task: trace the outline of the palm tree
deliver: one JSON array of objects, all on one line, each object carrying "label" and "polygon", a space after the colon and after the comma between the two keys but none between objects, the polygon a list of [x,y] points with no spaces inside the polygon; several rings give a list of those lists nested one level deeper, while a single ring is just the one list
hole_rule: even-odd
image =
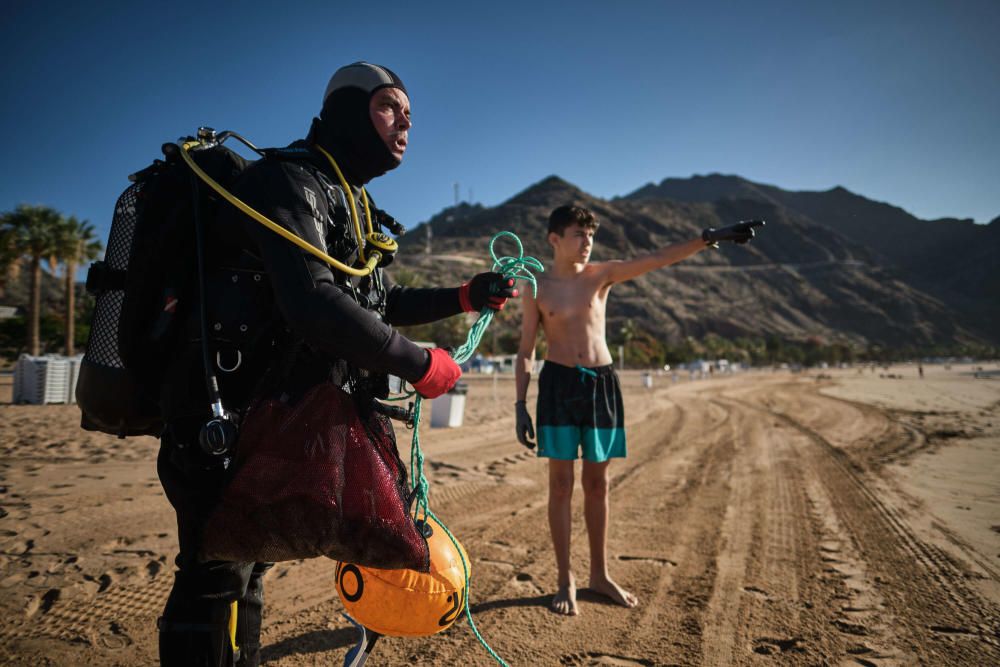
[{"label": "palm tree", "polygon": [[62,220],[54,256],[50,263],[54,260],[62,263],[65,271],[65,302],[66,306],[65,339],[65,354],[70,357],[75,354],[75,289],[77,268],[82,264],[97,258],[104,248],[95,233],[95,228],[87,221],[79,221],[74,215]]},{"label": "palm tree", "polygon": [[48,207],[22,204],[13,211],[5,213],[0,217],[0,228],[13,237],[18,256],[27,257],[29,261],[31,287],[28,320],[28,350],[31,355],[38,355],[40,351],[39,327],[41,300],[42,259],[51,257],[58,245],[59,233],[63,218],[57,211]]},{"label": "palm tree", "polygon": [[12,228],[7,227],[5,215],[0,225],[0,296],[5,295],[7,283],[16,279],[19,266],[20,250],[17,245],[17,236]]}]

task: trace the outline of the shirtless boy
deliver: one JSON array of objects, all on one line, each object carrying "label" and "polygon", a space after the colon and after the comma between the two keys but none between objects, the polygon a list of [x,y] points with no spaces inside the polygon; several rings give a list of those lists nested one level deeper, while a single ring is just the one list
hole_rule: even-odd
[{"label": "shirtless boy", "polygon": [[606,341],[605,311],[609,290],[615,284],[680,261],[720,241],[748,242],[762,221],[750,221],[719,229],[706,229],[700,237],[629,260],[588,263],[598,223],[592,212],[576,206],[563,206],[554,210],[549,218],[548,241],[554,251],[553,268],[539,278],[537,297],[525,293],[521,338],[516,365],[516,428],[518,440],[530,449],[535,432],[525,402],[534,360],[537,327],[541,324],[548,346],[547,358],[539,377],[538,404],[538,456],[549,459],[549,488],[548,515],[558,570],[558,588],[551,605],[555,613],[577,615],[576,582],[570,567],[571,500],[574,483],[574,462],[583,451],[582,478],[584,512],[590,546],[590,589],[626,607],[634,607],[639,600],[609,577],[606,559],[608,519],[609,461],[626,455],[623,406],[618,380]]}]

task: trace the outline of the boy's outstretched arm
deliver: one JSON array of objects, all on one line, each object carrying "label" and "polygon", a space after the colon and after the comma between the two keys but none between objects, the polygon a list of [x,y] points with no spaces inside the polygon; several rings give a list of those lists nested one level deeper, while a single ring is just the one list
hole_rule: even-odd
[{"label": "boy's outstretched arm", "polygon": [[535,356],[535,344],[539,319],[539,314],[536,300],[530,291],[526,291],[522,299],[523,310],[520,342],[515,364],[515,376],[516,398],[515,408],[516,418],[516,434],[519,442],[529,448],[534,448],[535,444],[528,439],[535,437],[532,421],[526,406],[526,397],[531,378],[531,373]]},{"label": "boy's outstretched arm", "polygon": [[602,263],[601,267],[605,273],[605,282],[609,284],[623,282],[637,277],[653,270],[671,265],[689,257],[708,247],[705,241],[700,238],[696,238],[689,241],[666,246],[655,252],[626,260],[614,260]]},{"label": "boy's outstretched arm", "polygon": [[703,231],[701,237],[685,242],[668,245],[653,253],[626,260],[619,260],[602,263],[602,267],[606,273],[606,282],[610,284],[627,281],[650,271],[677,263],[695,254],[708,247],[717,247],[719,241],[729,241],[740,244],[746,243],[755,235],[754,228],[765,224],[763,220],[750,220],[722,228],[708,228]]}]

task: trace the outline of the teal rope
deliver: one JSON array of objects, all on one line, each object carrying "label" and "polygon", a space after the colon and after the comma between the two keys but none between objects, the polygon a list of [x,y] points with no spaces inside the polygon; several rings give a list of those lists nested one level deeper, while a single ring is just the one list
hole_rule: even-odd
[{"label": "teal rope", "polygon": [[[519,238],[510,231],[502,231],[492,237],[489,243],[489,252],[493,262],[492,271],[500,273],[505,277],[524,280],[532,285],[533,296],[537,296],[537,281],[531,269],[544,273],[544,267],[538,259],[530,256],[524,256],[523,246]],[[461,364],[467,361],[473,355],[496,312],[485,306],[481,311],[479,317],[470,330],[466,342],[454,352],[453,357],[457,364]],[[494,247],[498,239],[508,237],[516,243],[518,251],[517,256],[497,256]]]},{"label": "teal rope", "polygon": [[[523,246],[520,240],[513,232],[503,231],[495,235],[488,244],[491,257],[494,261],[492,271],[498,271],[506,276],[520,278],[530,283],[533,289],[533,296],[537,296],[537,281],[530,269],[540,272],[544,272],[544,268],[541,262],[536,258],[524,255]],[[497,240],[508,236],[516,243],[518,250],[518,257],[506,256],[498,257],[493,249]]]},{"label": "teal rope", "polygon": [[[533,296],[537,296],[537,281],[532,271],[544,272],[544,267],[538,259],[530,256],[524,256],[523,245],[516,235],[508,231],[502,231],[492,237],[489,243],[489,252],[493,261],[492,271],[501,273],[505,277],[528,282],[532,288]],[[476,321],[472,326],[465,342],[452,355],[456,363],[462,364],[472,357],[496,312],[488,307],[484,307]],[[494,248],[496,241],[507,236],[517,244],[518,256],[497,256]],[[390,401],[398,401],[407,399],[413,396],[416,392],[407,392],[402,396],[384,399]],[[415,418],[415,424],[419,420]]]},{"label": "teal rope", "polygon": [[[413,512],[414,519],[430,517],[437,521],[454,544],[462,562],[465,580],[465,613],[470,627],[479,642],[496,662],[505,667],[510,667],[488,644],[478,630],[473,620],[469,606],[470,588],[469,566],[455,537],[440,519],[428,508],[428,483],[424,473],[424,458],[419,439],[419,425],[421,414],[422,397],[417,395],[414,405],[410,470],[416,501]],[[543,272],[544,268],[538,259],[525,255],[520,239],[512,232],[502,231],[494,236],[489,243],[489,251],[494,263],[492,271],[531,283],[533,295],[537,296],[537,281],[531,270]],[[495,314],[494,310],[484,307],[476,321],[471,327],[465,343],[456,350],[453,357],[457,364],[464,363],[473,355]],[[498,257],[494,250],[495,241],[508,236],[517,244],[518,255]]]}]

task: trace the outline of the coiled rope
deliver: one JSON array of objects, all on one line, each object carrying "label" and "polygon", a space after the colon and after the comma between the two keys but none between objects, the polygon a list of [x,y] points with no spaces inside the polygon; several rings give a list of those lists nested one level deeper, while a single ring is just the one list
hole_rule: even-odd
[{"label": "coiled rope", "polygon": [[[424,473],[424,456],[420,445],[419,432],[422,398],[417,394],[413,410],[413,434],[411,448],[411,477],[416,500],[413,512],[414,520],[425,520],[429,516],[439,523],[453,543],[462,561],[465,580],[465,597],[464,610],[470,627],[476,638],[494,660],[501,665],[508,667],[507,663],[489,646],[474,623],[469,605],[469,566],[455,537],[437,515],[432,512],[428,505],[428,483]],[[537,296],[537,281],[532,271],[544,272],[544,268],[538,259],[524,255],[523,245],[516,235],[508,231],[501,231],[489,241],[489,252],[493,262],[492,271],[500,273],[505,277],[523,280],[531,285],[533,294]],[[460,365],[472,357],[496,312],[484,306],[469,332],[466,341],[453,354],[454,361]],[[497,256],[494,246],[499,238],[511,238],[517,246],[517,256]]]}]

